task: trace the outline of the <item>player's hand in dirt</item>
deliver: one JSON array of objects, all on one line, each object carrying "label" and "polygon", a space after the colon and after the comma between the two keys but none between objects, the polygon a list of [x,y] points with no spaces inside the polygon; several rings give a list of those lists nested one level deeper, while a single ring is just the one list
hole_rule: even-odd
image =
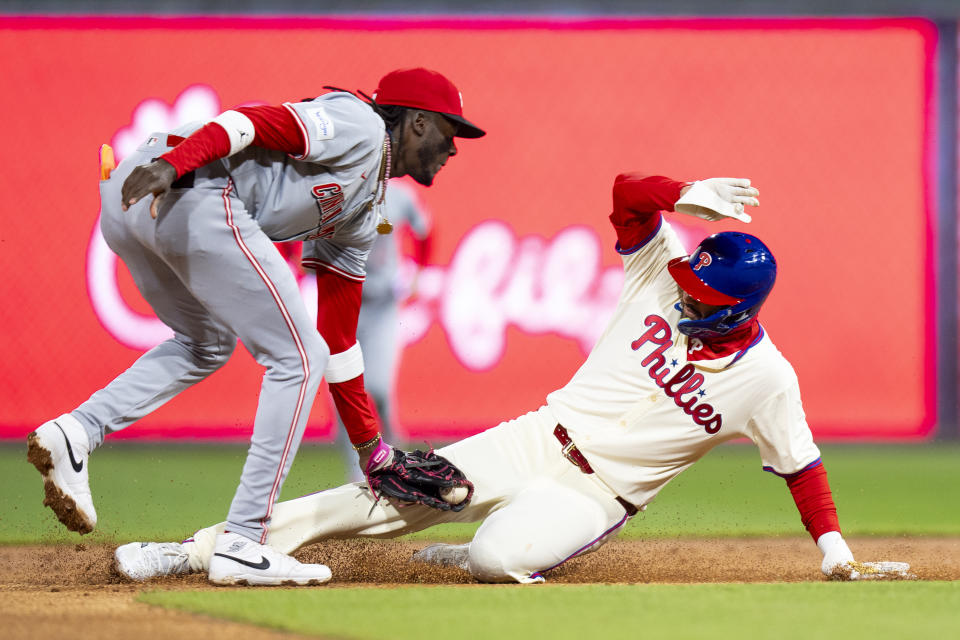
[{"label": "player's hand in dirt", "polygon": [[122,207],[124,211],[148,195],[152,194],[154,198],[150,206],[150,216],[157,219],[159,203],[169,191],[170,187],[177,177],[175,168],[168,162],[161,158],[148,164],[136,167],[125,180],[121,189]]},{"label": "player's hand in dirt", "polygon": [[821,565],[821,570],[824,575],[831,576],[835,569],[854,561],[854,556],[839,531],[831,531],[823,534],[817,539],[817,545],[823,554],[823,559]]},{"label": "player's hand in dirt", "polygon": [[831,580],[847,581],[866,580],[890,580],[917,579],[914,574],[909,573],[910,565],[903,562],[857,562],[839,531],[826,532],[818,539],[817,544],[823,553],[823,559],[821,565],[821,572]]}]

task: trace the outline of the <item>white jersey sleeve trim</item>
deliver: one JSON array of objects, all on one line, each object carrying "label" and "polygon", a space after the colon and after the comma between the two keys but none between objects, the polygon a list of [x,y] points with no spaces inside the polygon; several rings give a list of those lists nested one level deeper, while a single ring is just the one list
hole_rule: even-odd
[{"label": "white jersey sleeve trim", "polygon": [[325,376],[328,383],[341,383],[355,378],[364,372],[364,367],[362,351],[359,342],[358,342],[345,351],[330,356],[325,372]]},{"label": "white jersey sleeve trim", "polygon": [[287,109],[292,114],[304,141],[304,153],[301,155],[297,155],[289,154],[294,158],[299,160],[308,157],[310,153],[310,137],[306,127],[296,109],[289,103],[283,103],[283,107]]},{"label": "white jersey sleeve trim", "polygon": [[229,153],[230,157],[252,144],[255,136],[255,128],[253,123],[248,117],[241,113],[233,110],[227,110],[216,117],[211,121],[222,127],[226,132],[229,138],[231,147]]},{"label": "white jersey sleeve trim", "polygon": [[351,273],[315,258],[305,258],[300,262],[303,267],[315,270],[324,269],[344,278],[362,283],[366,280],[365,276]]}]

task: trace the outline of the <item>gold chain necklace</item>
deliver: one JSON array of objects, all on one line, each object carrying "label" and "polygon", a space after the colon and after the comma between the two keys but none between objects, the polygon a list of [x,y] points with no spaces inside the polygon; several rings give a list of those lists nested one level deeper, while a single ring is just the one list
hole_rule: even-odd
[{"label": "gold chain necklace", "polygon": [[392,146],[388,132],[384,138],[380,170],[378,178],[377,196],[375,200],[380,220],[376,227],[377,232],[382,235],[390,234],[393,230],[393,226],[383,214],[384,204],[387,188],[387,182],[390,177],[392,159],[391,148]]}]

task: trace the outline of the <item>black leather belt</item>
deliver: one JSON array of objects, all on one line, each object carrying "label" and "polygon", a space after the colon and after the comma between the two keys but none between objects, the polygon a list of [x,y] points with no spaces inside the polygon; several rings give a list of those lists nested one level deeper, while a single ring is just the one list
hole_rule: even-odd
[{"label": "black leather belt", "polygon": [[[567,431],[562,425],[558,424],[553,432],[555,436],[562,446],[562,452],[565,458],[585,474],[593,474],[594,471],[582,453],[576,446],[569,436]],[[620,496],[616,496],[617,502],[621,504],[629,516],[634,516],[639,511],[637,507],[627,501]]]}]

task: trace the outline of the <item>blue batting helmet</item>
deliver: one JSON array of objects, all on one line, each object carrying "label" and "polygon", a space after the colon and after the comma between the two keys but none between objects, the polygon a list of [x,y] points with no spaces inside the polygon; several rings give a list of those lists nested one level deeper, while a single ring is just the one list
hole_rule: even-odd
[{"label": "blue batting helmet", "polygon": [[677,328],[689,337],[710,338],[724,335],[754,318],[773,287],[776,277],[776,262],[770,250],[755,236],[739,232],[722,232],[707,237],[689,256],[676,258],[669,262],[668,269],[679,286],[688,294],[701,303],[724,307],[708,317],[699,320],[681,319]]}]

